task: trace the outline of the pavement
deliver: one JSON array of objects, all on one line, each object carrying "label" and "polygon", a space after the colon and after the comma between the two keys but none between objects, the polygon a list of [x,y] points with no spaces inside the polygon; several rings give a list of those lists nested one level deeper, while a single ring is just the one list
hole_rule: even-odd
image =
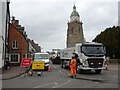
[{"label": "pavement", "polygon": [[15,78],[21,76],[19,75],[23,75],[26,71],[26,68],[18,66],[12,66],[7,70],[3,70],[2,73],[2,80],[7,80]]},{"label": "pavement", "polygon": [[[26,68],[23,68],[19,66],[11,66],[9,70],[6,70],[2,71],[2,75],[1,74],[0,76],[2,76],[2,81],[3,80],[7,80],[15,78],[21,76],[19,75],[23,75],[26,71]],[[108,66],[109,70],[113,70],[118,71],[118,64],[111,64]],[[1,79],[1,78],[0,77],[0,79]]]}]

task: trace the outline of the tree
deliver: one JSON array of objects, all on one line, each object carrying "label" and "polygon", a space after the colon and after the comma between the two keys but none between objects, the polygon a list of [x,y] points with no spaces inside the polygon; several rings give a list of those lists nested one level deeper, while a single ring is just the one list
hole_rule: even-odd
[{"label": "tree", "polygon": [[119,59],[120,57],[120,28],[118,25],[117,27],[113,26],[113,27],[106,28],[105,30],[98,35],[96,37],[93,41],[92,39],[93,42],[103,43],[103,44],[106,48],[106,52],[107,56],[109,56],[111,58],[115,58]]}]

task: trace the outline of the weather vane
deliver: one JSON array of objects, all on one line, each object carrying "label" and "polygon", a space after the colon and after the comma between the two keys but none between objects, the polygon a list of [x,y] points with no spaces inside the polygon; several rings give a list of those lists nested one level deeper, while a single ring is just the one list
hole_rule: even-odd
[{"label": "weather vane", "polygon": [[75,3],[74,1],[74,5],[75,7]]}]

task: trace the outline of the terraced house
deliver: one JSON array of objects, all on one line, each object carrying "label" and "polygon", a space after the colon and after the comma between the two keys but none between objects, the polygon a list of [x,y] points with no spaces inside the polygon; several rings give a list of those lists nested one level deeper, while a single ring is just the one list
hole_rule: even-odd
[{"label": "terraced house", "polygon": [[15,17],[12,17],[11,24],[10,22],[10,27],[8,33],[8,48],[9,56],[9,60],[12,66],[13,65],[19,65],[22,59],[23,58],[27,57],[28,51],[28,41],[26,32],[24,27],[19,24],[19,20],[16,20]]}]

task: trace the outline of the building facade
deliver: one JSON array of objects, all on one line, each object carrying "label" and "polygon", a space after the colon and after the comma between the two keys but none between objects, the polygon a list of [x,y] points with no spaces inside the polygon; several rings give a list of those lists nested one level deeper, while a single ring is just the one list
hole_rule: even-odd
[{"label": "building facade", "polygon": [[29,39],[30,44],[29,47],[31,46],[32,48],[31,50],[29,49],[30,52],[32,50],[32,52],[35,52],[33,53],[37,52],[41,52],[41,46],[40,46],[37,44],[36,44],[34,40],[31,40]]},{"label": "building facade", "polygon": [[74,47],[76,43],[84,43],[85,42],[83,33],[83,29],[82,24],[84,23],[80,22],[80,18],[79,14],[76,10],[76,6],[74,4],[73,9],[73,11],[70,16],[70,22],[68,22],[67,36],[67,48],[72,47]]},{"label": "building facade", "polygon": [[37,52],[33,46],[31,42],[33,42],[29,39],[28,38],[29,46],[29,57],[33,57],[34,53]]},{"label": "building facade", "polygon": [[4,2],[0,1],[0,68],[4,67],[6,61],[7,55],[7,45],[8,31],[9,25],[10,15],[9,6],[10,2],[8,0],[4,0]]},{"label": "building facade", "polygon": [[29,45],[29,55],[28,56],[32,58],[34,54],[34,53],[39,52],[41,52],[41,48],[42,47],[38,46],[39,45],[35,43],[34,40],[32,40],[28,39]]},{"label": "building facade", "polygon": [[15,16],[14,18],[13,16],[10,24],[10,27],[8,33],[8,48],[9,56],[9,60],[11,64],[16,65],[20,64],[20,63],[22,59],[22,58],[26,58],[28,53],[28,49],[29,45],[28,47],[28,42],[26,33],[24,29],[25,28],[20,25],[19,24],[19,20],[15,20]]}]

